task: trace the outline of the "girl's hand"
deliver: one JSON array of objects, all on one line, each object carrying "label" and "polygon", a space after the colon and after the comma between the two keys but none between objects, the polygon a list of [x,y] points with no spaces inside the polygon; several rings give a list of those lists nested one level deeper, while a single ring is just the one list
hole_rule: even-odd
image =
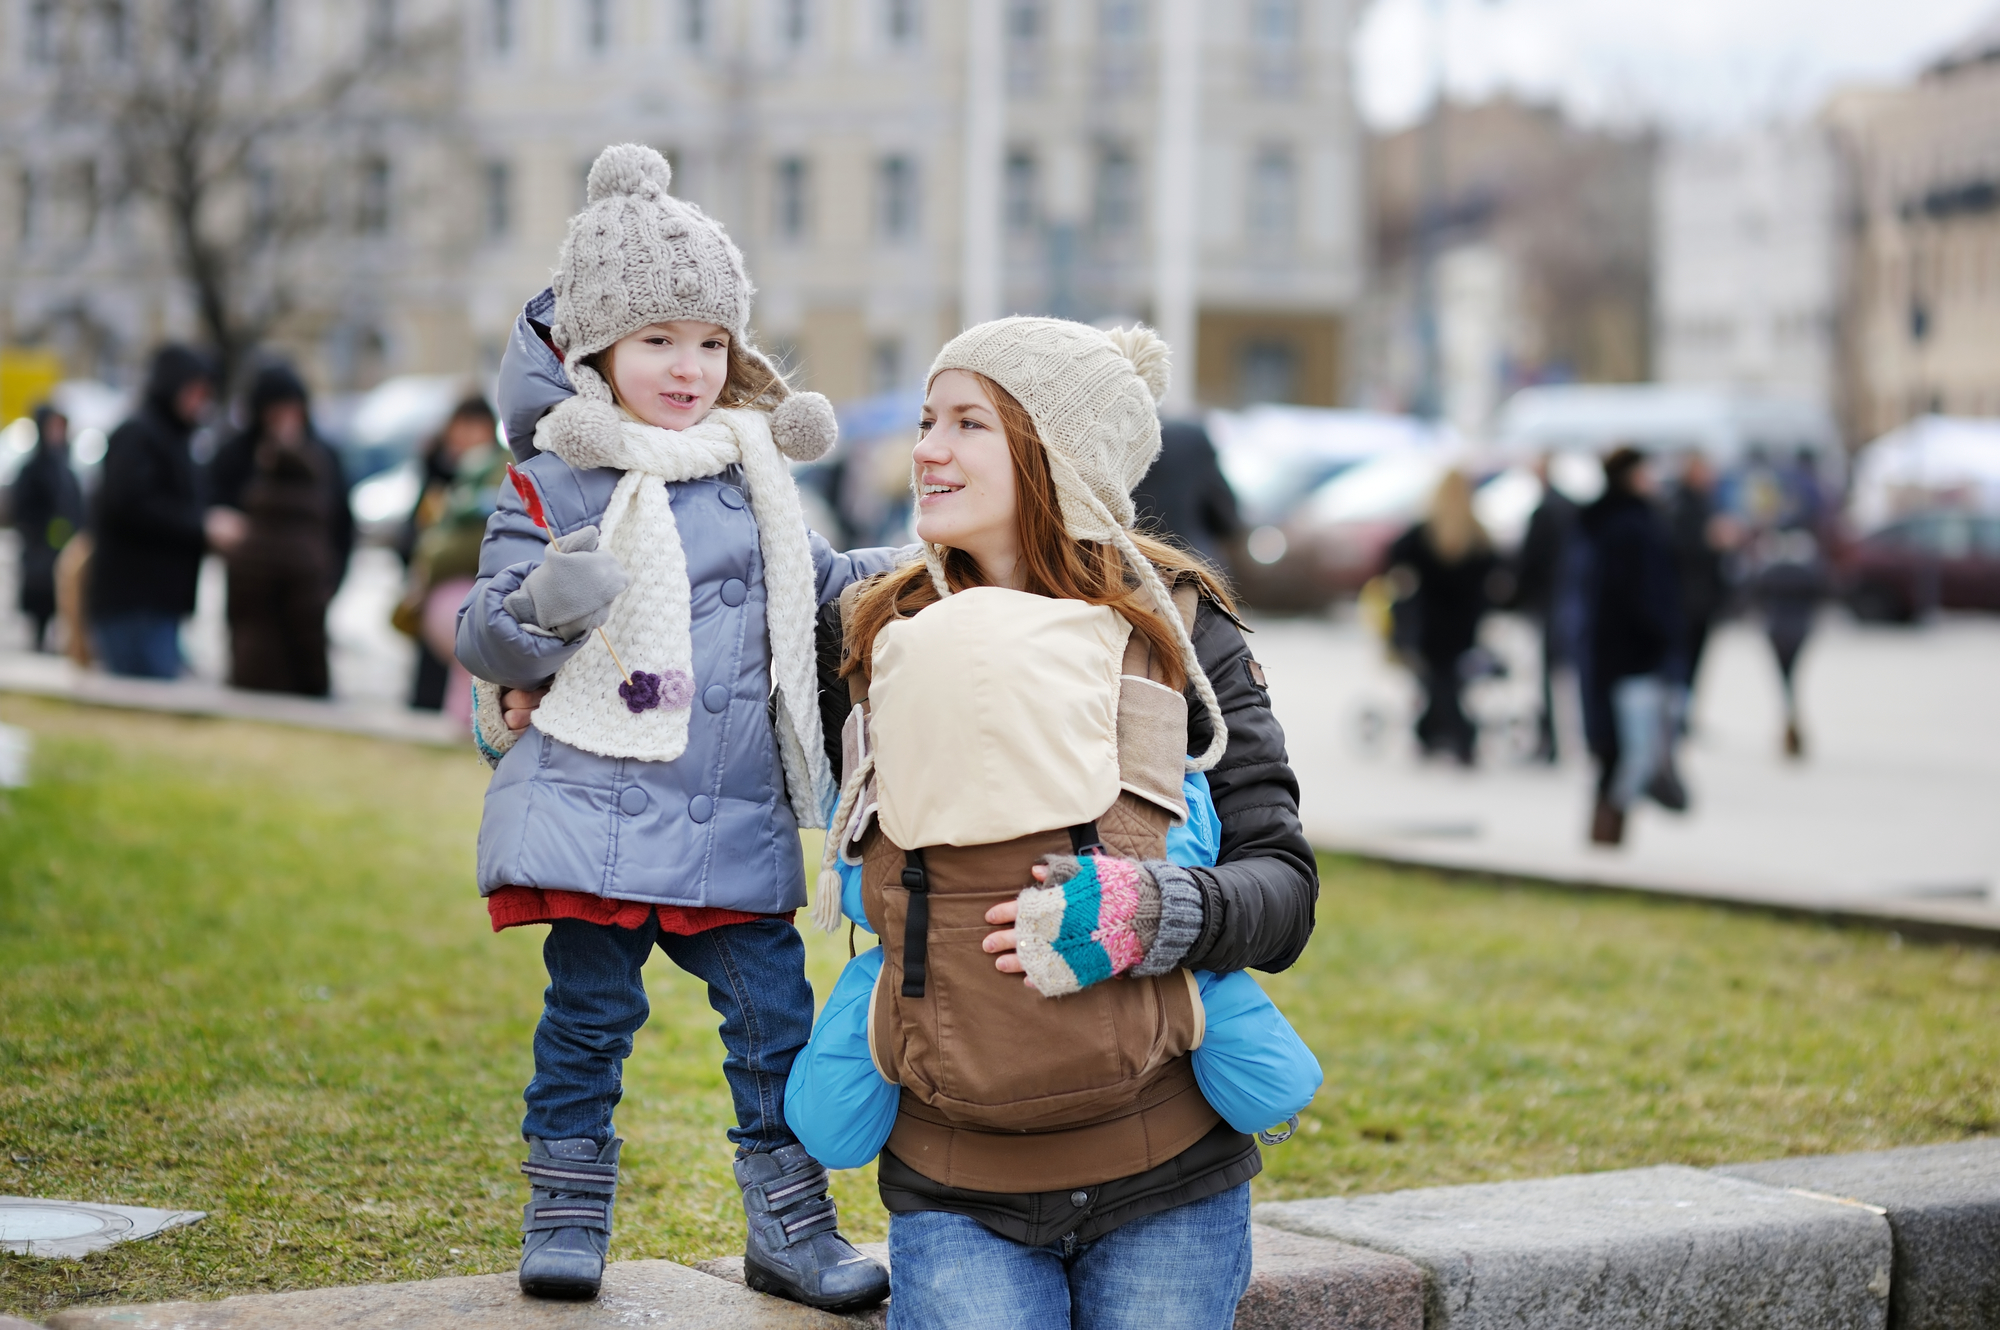
[{"label": "girl's hand", "polygon": [[539,706],[548,691],[544,688],[535,690],[505,689],[500,693],[500,704],[503,714],[503,720],[508,729],[517,734],[524,732],[531,722],[534,709]]}]

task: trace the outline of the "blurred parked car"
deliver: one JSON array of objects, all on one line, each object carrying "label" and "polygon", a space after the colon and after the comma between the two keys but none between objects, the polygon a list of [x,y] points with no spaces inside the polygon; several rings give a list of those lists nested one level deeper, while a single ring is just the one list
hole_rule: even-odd
[{"label": "blurred parked car", "polygon": [[1878,621],[1909,622],[1934,609],[2000,610],[2000,517],[1958,512],[1932,512],[1906,517],[1843,546],[1835,563],[1840,594],[1858,618]]}]

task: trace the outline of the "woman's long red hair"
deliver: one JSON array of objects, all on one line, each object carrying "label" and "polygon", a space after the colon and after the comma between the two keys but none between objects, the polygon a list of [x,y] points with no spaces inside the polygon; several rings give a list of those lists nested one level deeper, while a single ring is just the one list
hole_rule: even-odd
[{"label": "woman's long red hair", "polygon": [[[1186,685],[1178,634],[1161,616],[1152,594],[1126,566],[1118,549],[1109,543],[1076,540],[1067,535],[1046,453],[1031,415],[1011,394],[987,376],[975,374],[995,405],[1007,441],[1015,479],[1017,533],[1026,590],[1036,594],[1112,607],[1147,639],[1173,687]],[[893,619],[908,617],[941,599],[923,562],[917,562],[882,576],[859,593],[848,633],[854,650],[843,666],[843,675],[859,670],[866,679],[876,634]],[[1185,577],[1197,578],[1205,594],[1233,613],[1234,602],[1221,576],[1197,555],[1150,534],[1132,532],[1134,546],[1155,565],[1169,588]],[[946,582],[954,592],[985,584],[975,561],[961,550],[944,550]]]}]

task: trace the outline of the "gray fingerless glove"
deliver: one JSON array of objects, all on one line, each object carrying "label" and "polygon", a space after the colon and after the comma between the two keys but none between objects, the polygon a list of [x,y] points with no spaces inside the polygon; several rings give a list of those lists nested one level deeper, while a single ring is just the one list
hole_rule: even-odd
[{"label": "gray fingerless glove", "polygon": [[630,578],[613,554],[597,549],[599,531],[593,524],[562,537],[543,560],[503,602],[503,607],[530,631],[572,643],[602,625],[608,618],[613,601],[629,586]]}]

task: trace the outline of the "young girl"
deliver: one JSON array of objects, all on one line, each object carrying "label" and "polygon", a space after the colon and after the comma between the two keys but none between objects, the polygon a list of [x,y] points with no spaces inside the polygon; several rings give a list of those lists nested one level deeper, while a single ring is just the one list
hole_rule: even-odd
[{"label": "young girl", "polygon": [[[1254,1130],[1298,1111],[1319,1084],[1319,1067],[1241,969],[1289,967],[1311,936],[1317,881],[1280,729],[1223,587],[1196,558],[1137,532],[1130,492],[1160,451],[1155,404],[1166,388],[1166,346],[1143,328],[1106,333],[1057,319],[1013,318],[974,327],[948,344],[933,365],[914,464],[923,559],[855,588],[822,616],[822,662],[822,687],[853,700],[843,732],[845,778],[827,853],[861,865],[848,905],[884,942],[850,964],[789,1087],[787,1112],[842,1165],[879,1154],[880,1193],[891,1214],[892,1328],[1222,1327],[1229,1326],[1250,1272],[1249,1181],[1262,1167]],[[817,918],[832,927],[834,895],[823,880]],[[1168,835],[1170,821],[1195,828],[1215,816],[1209,835]],[[1202,1056],[1227,1041],[1230,1066]]]},{"label": "young girl", "polygon": [[[839,556],[808,530],[783,456],[810,461],[832,445],[835,423],[824,397],[794,393],[747,340],[750,288],[739,253],[713,219],[668,194],[669,165],[649,147],[608,147],[589,172],[586,209],[571,220],[547,311],[547,364],[509,362],[544,385],[564,377],[575,390],[533,426],[536,448],[487,527],[477,580],[460,614],[456,655],[481,685],[478,732],[497,763],[479,836],[478,876],[495,928],[546,922],[548,985],[522,1131],[530,1149],[520,1285],[537,1296],[594,1297],[609,1244],[620,1144],[612,1127],[623,1062],[649,1010],[640,972],[655,946],[710,986],[737,1115],[735,1169],[749,1217],[745,1275],[752,1286],[827,1309],[870,1306],[886,1294],[886,1273],[840,1237],[824,1170],[797,1141],[781,1114],[784,1077],[810,1030],[814,1003],[792,914],[805,900],[798,820],[822,823],[835,793],[823,750],[814,663],[814,615],[854,579],[891,565],[893,551]],[[498,709],[501,689],[546,691],[530,729],[510,731]]]}]

